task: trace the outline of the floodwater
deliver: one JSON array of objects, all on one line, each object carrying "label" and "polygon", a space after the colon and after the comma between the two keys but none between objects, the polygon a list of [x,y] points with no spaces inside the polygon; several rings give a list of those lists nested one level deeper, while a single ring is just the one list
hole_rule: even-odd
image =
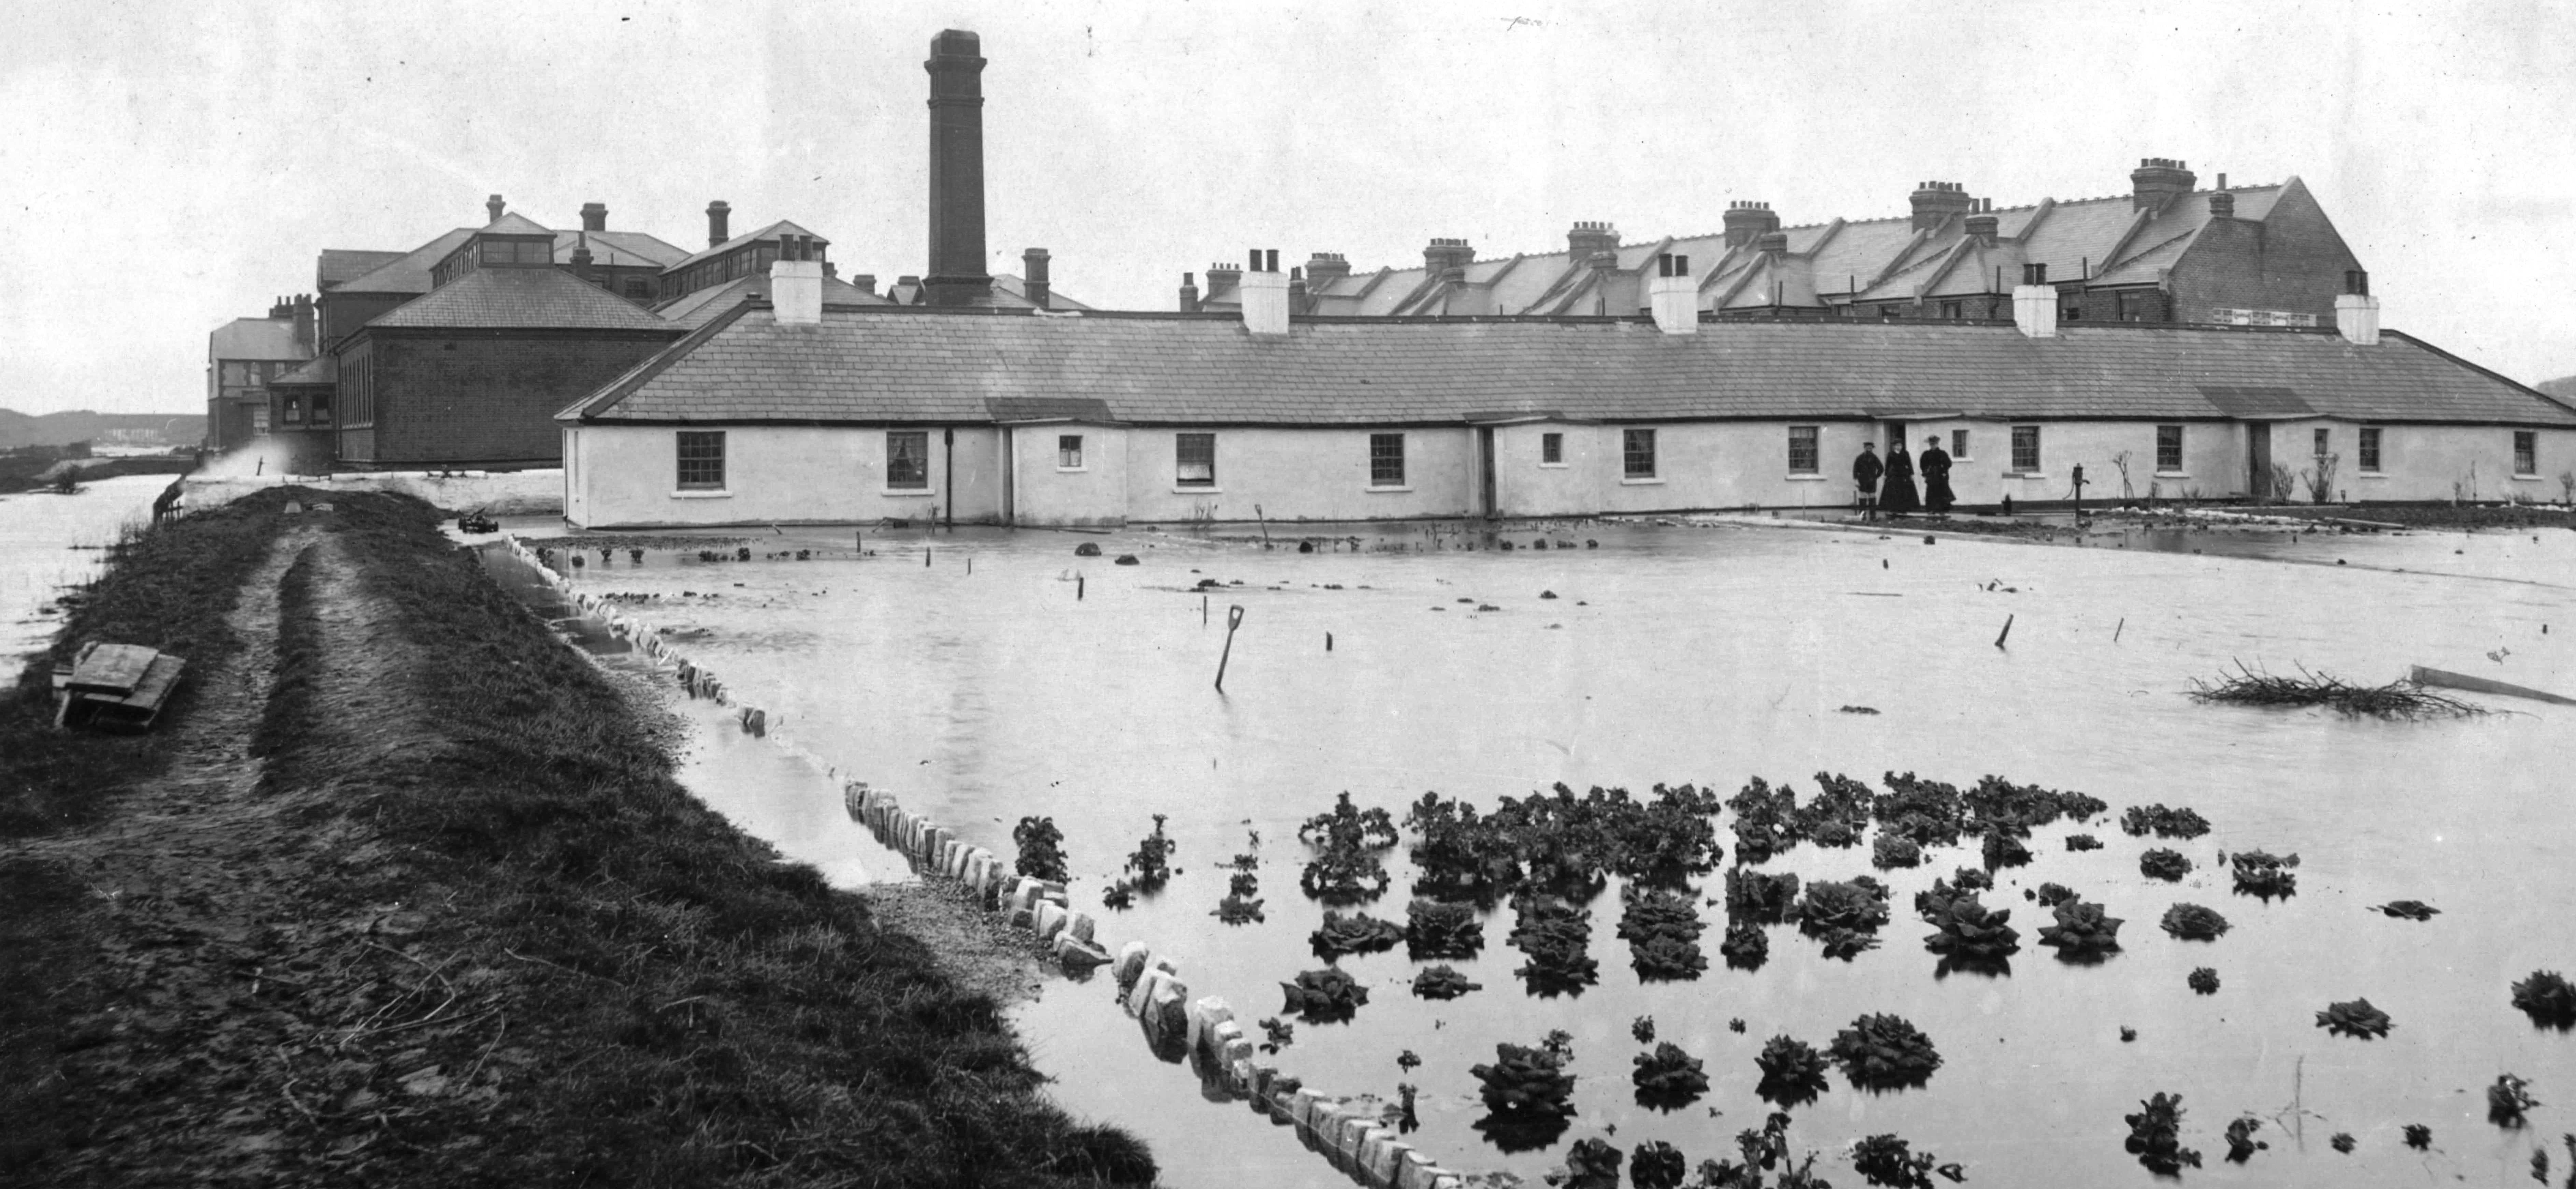
[{"label": "floodwater", "polygon": [[[1075,906],[1094,912],[1109,947],[1137,938],[1177,956],[1192,995],[1222,995],[1247,1022],[1277,1012],[1277,982],[1321,965],[1306,947],[1322,909],[1299,894],[1296,825],[1342,792],[1395,813],[1429,789],[1483,804],[1548,788],[1695,783],[1730,795],[1755,775],[1811,795],[1820,769],[1871,782],[1892,769],[1966,786],[1985,773],[2104,798],[2111,818],[2043,829],[1985,902],[2012,909],[2025,946],[2005,976],[1937,975],[1911,896],[1977,854],[1936,849],[1920,869],[1884,873],[1896,910],[1879,949],[1835,962],[1790,928],[1773,928],[1769,964],[1745,973],[1717,960],[1722,909],[1703,909],[1712,969],[1693,982],[1641,984],[1618,938],[1616,889],[1591,903],[1601,983],[1574,997],[1533,998],[1516,978],[1507,907],[1489,917],[1484,957],[1456,964],[1485,989],[1447,1004],[1414,999],[1403,950],[1342,960],[1373,994],[1350,1024],[1300,1025],[1277,1065],[1337,1095],[1420,1087],[1418,1147],[1450,1167],[1541,1174],[1579,1137],[1675,1143],[1696,1166],[1763,1121],[1752,1055],[1781,1032],[1823,1047],[1859,1014],[1895,1011],[1931,1035],[1945,1061],[1926,1087],[1874,1096],[1844,1083],[1795,1114],[1790,1136],[1836,1184],[1861,1183],[1841,1151],[1861,1136],[1894,1132],[1986,1185],[2146,1184],[2121,1117],[2158,1090],[2182,1095],[2196,1182],[2235,1184],[2522,1184],[2532,1148],[2576,1127],[2576,1036],[2539,1030],[2508,1005],[2508,984],[2542,968],[2576,972],[2576,868],[2567,781],[2576,708],[2496,701],[2492,717],[2402,724],[2195,704],[2186,693],[2238,664],[2384,683],[2418,663],[2576,693],[2576,533],[2356,537],[2141,533],[2127,548],[2048,548],[1918,536],[1591,524],[1550,532],[1597,548],[1313,553],[1150,533],[868,532],[863,560],[844,529],[756,535],[748,563],[662,549],[577,572],[592,589],[661,596],[626,608],[768,715],[772,744],[879,787],[1005,856],[1021,815],[1051,815],[1065,832]],[[1018,1019],[1065,1106],[1141,1133],[1177,1187],[1347,1184],[1293,1137],[1154,1058],[1100,981],[1059,981]],[[1550,1151],[1505,1155],[1480,1138],[1472,1065],[1559,1028],[1573,1034],[1580,1117]],[[825,780],[728,780],[701,793],[746,826],[850,881],[885,860]],[[2061,882],[2125,919],[2123,953],[2097,966],[2069,966],[2035,943],[2047,916],[2019,893]],[[1633,1103],[1631,1019],[1706,1061],[1710,1094],[1669,1115]],[[1181,874],[1130,912],[1104,912],[1099,896],[1158,813],[1167,815]],[[2254,848],[2301,855],[2298,896],[2268,903],[2230,893],[2217,853]],[[2119,809],[2157,802],[2199,809],[2216,831],[2175,844],[2120,834]],[[1228,928],[1210,914],[1255,833],[1268,922]],[[2482,1090],[2506,1070],[2531,1078],[2542,1105],[2522,1132],[2487,1123]],[[2382,1041],[2331,1037],[2312,1022],[2327,1003],[2359,996],[2396,1020]],[[2214,906],[2236,926],[2215,944],[2171,940],[2155,921],[2177,899]],[[1800,847],[1764,865],[1815,880],[1867,872],[1867,851]],[[2173,844],[2197,863],[2179,888],[2140,875],[2138,853]],[[2220,1130],[2247,1113],[2271,1147],[2233,1166]],[[1400,921],[1412,870],[1398,849],[1377,915]],[[2399,897],[2429,901],[2444,914],[2420,924],[2364,911]],[[1346,529],[1371,544],[1432,544],[1419,528]],[[1245,608],[1220,695],[1212,686],[1235,605]],[[2192,994],[2184,975],[2206,964],[2222,976],[2217,995]],[[2403,1146],[2406,1123],[2433,1128],[2429,1152]],[[2103,839],[2103,851],[2063,851],[2076,829]]]},{"label": "floodwater", "polygon": [[15,658],[44,649],[61,625],[61,611],[52,604],[65,588],[93,579],[105,560],[107,550],[128,523],[149,522],[152,501],[171,481],[167,475],[135,475],[90,482],[69,496],[40,491],[0,494],[0,656]]}]

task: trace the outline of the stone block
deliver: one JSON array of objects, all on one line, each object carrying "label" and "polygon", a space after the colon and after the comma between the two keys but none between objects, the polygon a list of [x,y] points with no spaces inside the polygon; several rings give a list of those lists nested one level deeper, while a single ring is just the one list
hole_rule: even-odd
[{"label": "stone block", "polygon": [[1026,908],[1014,908],[1009,910],[1007,923],[1010,927],[1024,930],[1033,928],[1035,924],[1033,910]]},{"label": "stone block", "polygon": [[1248,1038],[1238,1035],[1231,1039],[1224,1041],[1218,1052],[1219,1056],[1227,1060],[1249,1059],[1257,1050],[1256,1044]]},{"label": "stone block", "polygon": [[1363,1154],[1363,1168],[1371,1184],[1376,1189],[1394,1189],[1405,1160],[1413,1154],[1412,1149],[1396,1137],[1396,1132],[1380,1129],[1373,1137]]},{"label": "stone block", "polygon": [[1399,1160],[1395,1178],[1396,1189],[1431,1189],[1434,1178],[1444,1171],[1432,1163],[1419,1152],[1407,1150]]},{"label": "stone block", "polygon": [[1097,968],[1110,962],[1110,955],[1097,946],[1060,934],[1056,937],[1053,947],[1053,953],[1060,964],[1069,971],[1076,972]]},{"label": "stone block", "polygon": [[1290,1121],[1302,1128],[1311,1128],[1315,1111],[1323,1097],[1311,1090],[1300,1088],[1287,1098],[1287,1110]]},{"label": "stone block", "polygon": [[1250,1059],[1246,1057],[1229,1061],[1226,1065],[1229,1089],[1239,1097],[1256,1097],[1257,1071]]},{"label": "stone block", "polygon": [[1221,997],[1210,996],[1193,1002],[1190,1006],[1188,1044],[1193,1052],[1205,1047],[1214,1052],[1215,1046],[1209,1044],[1207,1038],[1209,1031],[1218,1024],[1231,1022],[1234,1016],[1230,1008]]},{"label": "stone block", "polygon": [[1114,974],[1122,988],[1128,986],[1140,978],[1150,956],[1150,948],[1143,941],[1131,941],[1121,948],[1115,962]]},{"label": "stone block", "polygon": [[[1179,997],[1179,1001],[1184,1003],[1188,988],[1177,977],[1164,970],[1148,968],[1127,997],[1127,1009],[1130,1015],[1143,1019],[1156,996],[1167,993]],[[1176,1039],[1186,1035],[1186,1015],[1176,1014],[1173,1021],[1177,1026]]]},{"label": "stone block", "polygon": [[1232,1059],[1225,1054],[1229,1045],[1244,1038],[1241,1026],[1231,1019],[1213,1019],[1199,1025],[1193,1047],[1204,1047],[1211,1056],[1227,1060]]},{"label": "stone block", "polygon": [[1051,942],[1062,930],[1067,915],[1062,907],[1049,903],[1041,902],[1034,911],[1034,930],[1040,942]]},{"label": "stone block", "polygon": [[1185,1038],[1188,1027],[1186,990],[1178,980],[1162,980],[1149,996],[1141,1014],[1149,1035],[1159,1042]]},{"label": "stone block", "polygon": [[1095,940],[1095,921],[1086,913],[1076,911],[1071,913],[1067,931],[1075,937],[1086,942]]}]

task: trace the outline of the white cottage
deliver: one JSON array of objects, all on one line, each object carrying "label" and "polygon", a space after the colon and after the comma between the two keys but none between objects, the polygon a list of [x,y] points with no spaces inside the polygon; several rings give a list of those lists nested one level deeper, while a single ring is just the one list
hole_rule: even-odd
[{"label": "white cottage", "polygon": [[1284,278],[1247,272],[1244,315],[823,306],[811,264],[781,263],[768,301],[746,301],[562,413],[568,520],[589,528],[871,522],[887,517],[1030,525],[1535,516],[1848,505],[1850,461],[1864,443],[1937,437],[1956,459],[1952,480],[1962,507],[2065,501],[2081,467],[2087,498],[2286,495],[2351,502],[2563,497],[2576,480],[2576,409],[2407,336],[2378,330],[2375,298],[2346,296],[2336,330],[2054,322],[2055,303],[2033,286],[2016,322],[1705,321],[1688,305],[1689,277],[1654,278],[1650,317],[1288,318]]}]

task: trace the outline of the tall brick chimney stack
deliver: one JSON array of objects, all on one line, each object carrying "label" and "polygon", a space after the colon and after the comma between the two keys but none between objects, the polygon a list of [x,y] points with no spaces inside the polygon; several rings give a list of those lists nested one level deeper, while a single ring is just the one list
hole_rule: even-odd
[{"label": "tall brick chimney stack", "polygon": [[1766,202],[1744,201],[1732,201],[1722,217],[1725,243],[1731,248],[1743,247],[1754,243],[1761,235],[1778,229],[1779,221]]},{"label": "tall brick chimney stack", "polygon": [[582,230],[588,232],[598,232],[607,230],[606,224],[608,211],[603,203],[595,202],[586,202],[581,209]]},{"label": "tall brick chimney stack", "polygon": [[1462,270],[1473,262],[1474,254],[1469,242],[1462,238],[1436,238],[1430,240],[1424,251],[1427,275],[1437,279],[1453,269]]},{"label": "tall brick chimney stack", "polygon": [[1970,213],[1975,209],[1975,200],[1968,195],[1961,183],[1929,181],[1920,184],[1911,197],[1912,215],[1912,229],[1918,232],[1936,230],[1952,218]]},{"label": "tall brick chimney stack", "polygon": [[1043,310],[1050,308],[1051,288],[1049,271],[1050,254],[1046,248],[1027,248],[1023,254],[1025,295],[1035,308]]},{"label": "tall brick chimney stack", "polygon": [[1178,307],[1181,312],[1201,312],[1201,295],[1193,273],[1185,272],[1178,296]]},{"label": "tall brick chimney stack", "polygon": [[1350,267],[1343,253],[1317,251],[1310,254],[1310,258],[1303,267],[1313,289],[1321,290],[1350,275]]},{"label": "tall brick chimney stack", "polygon": [[486,205],[488,215],[487,224],[500,221],[506,209],[502,194],[493,194],[488,197]]},{"label": "tall brick chimney stack", "polygon": [[309,352],[316,348],[316,307],[312,295],[296,295],[293,301],[292,315],[295,340]]},{"label": "tall brick chimney stack", "polygon": [[930,76],[929,270],[924,280],[926,304],[941,306],[979,305],[989,296],[991,281],[986,264],[980,74],[986,64],[976,33],[951,29],[934,37],[925,69]]},{"label": "tall brick chimney stack", "polygon": [[2149,158],[2142,159],[2141,166],[2132,172],[2133,194],[2133,210],[2161,208],[2173,198],[2191,192],[2197,179],[2182,160]]},{"label": "tall brick chimney stack", "polygon": [[729,203],[723,200],[715,200],[710,203],[705,212],[708,220],[708,246],[712,248],[720,246],[729,240],[728,226],[730,209]]},{"label": "tall brick chimney stack", "polygon": [[1619,245],[1619,237],[1612,224],[1602,221],[1576,221],[1567,234],[1569,259],[1578,262],[1587,261],[1594,252],[1615,251]]}]

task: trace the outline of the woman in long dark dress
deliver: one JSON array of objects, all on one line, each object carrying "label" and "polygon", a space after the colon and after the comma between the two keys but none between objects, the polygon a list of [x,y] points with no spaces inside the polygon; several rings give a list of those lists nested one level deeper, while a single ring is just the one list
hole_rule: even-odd
[{"label": "woman in long dark dress", "polygon": [[1879,505],[1881,511],[1893,517],[1917,510],[1920,506],[1914,482],[1914,465],[1903,443],[1900,439],[1892,443],[1886,460]]},{"label": "woman in long dark dress", "polygon": [[1934,514],[1946,514],[1956,500],[1949,482],[1952,461],[1948,453],[1940,448],[1940,438],[1934,436],[1926,438],[1926,447],[1920,457],[1919,467],[1923,480],[1923,497],[1925,510]]}]

